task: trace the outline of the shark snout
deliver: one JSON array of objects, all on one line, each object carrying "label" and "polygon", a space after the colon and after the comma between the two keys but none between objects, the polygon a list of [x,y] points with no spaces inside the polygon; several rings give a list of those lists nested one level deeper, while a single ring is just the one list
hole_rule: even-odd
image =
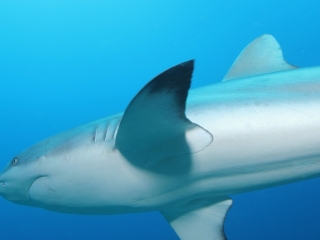
[{"label": "shark snout", "polygon": [[29,201],[29,196],[28,191],[31,185],[34,181],[34,179],[22,178],[21,179],[22,174],[19,174],[11,173],[8,171],[3,171],[0,175],[0,196],[8,200],[9,201],[21,204],[27,204],[25,203]]},{"label": "shark snout", "polygon": [[9,201],[21,204],[23,204],[29,200],[28,192],[24,189],[20,189],[15,187],[16,186],[11,186],[12,184],[7,183],[4,181],[0,181],[0,196],[8,200]]},{"label": "shark snout", "polygon": [[10,197],[12,194],[10,190],[10,188],[8,188],[5,180],[4,179],[0,179],[0,196],[1,196],[6,199],[11,201],[10,198]]},{"label": "shark snout", "polygon": [[[5,180],[0,178],[0,194],[1,196],[1,194],[2,190],[1,192],[2,189],[5,185]],[[2,176],[0,173],[0,177]]]}]

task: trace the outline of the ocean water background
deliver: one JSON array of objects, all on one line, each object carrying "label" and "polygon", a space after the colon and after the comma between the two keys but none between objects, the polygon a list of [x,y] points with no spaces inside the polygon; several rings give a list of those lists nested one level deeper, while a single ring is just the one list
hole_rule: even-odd
[{"label": "ocean water background", "polygon": [[[265,33],[273,34],[281,44],[287,61],[301,67],[320,65],[320,0],[274,1],[233,0],[173,1],[145,1],[141,0],[95,1],[82,0],[76,1],[49,0],[9,1],[1,0],[0,5],[0,101],[1,123],[0,146],[1,150],[0,163],[3,167],[16,153],[45,138],[68,129],[124,110],[131,99],[150,79],[171,66],[190,59],[197,59],[192,88],[220,81],[242,49],[255,38]],[[320,239],[320,179],[313,179],[304,182],[232,196],[234,203],[226,218],[225,230],[229,240]],[[19,206],[0,198],[0,239],[153,239],[178,239],[161,215],[155,212],[142,214],[107,216],[84,216],[53,213],[41,209]]]}]

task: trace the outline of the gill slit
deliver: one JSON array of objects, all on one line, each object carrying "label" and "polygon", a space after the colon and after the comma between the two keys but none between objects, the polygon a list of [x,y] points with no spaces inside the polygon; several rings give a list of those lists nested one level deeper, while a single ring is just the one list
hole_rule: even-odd
[{"label": "gill slit", "polygon": [[117,124],[116,128],[113,133],[112,138],[114,141],[117,134],[120,123],[122,118],[120,118]]},{"label": "gill slit", "polygon": [[107,135],[109,130],[110,124],[111,121],[108,121],[107,127],[105,133],[104,141],[107,141]]},{"label": "gill slit", "polygon": [[96,142],[97,131],[98,129],[96,127],[94,135],[93,142]]}]

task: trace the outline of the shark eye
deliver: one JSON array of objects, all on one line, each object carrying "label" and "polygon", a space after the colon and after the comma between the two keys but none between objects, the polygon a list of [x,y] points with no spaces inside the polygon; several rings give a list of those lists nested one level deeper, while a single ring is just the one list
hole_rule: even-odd
[{"label": "shark eye", "polygon": [[14,157],[11,162],[12,166],[16,165],[18,162],[18,158],[16,157]]}]

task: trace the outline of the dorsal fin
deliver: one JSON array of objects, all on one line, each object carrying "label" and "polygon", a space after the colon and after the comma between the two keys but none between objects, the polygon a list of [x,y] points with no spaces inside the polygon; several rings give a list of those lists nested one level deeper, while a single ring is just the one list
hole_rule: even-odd
[{"label": "dorsal fin", "polygon": [[280,45],[272,35],[266,34],[256,39],[246,46],[235,61],[223,80],[224,81],[261,74],[269,73],[273,72],[289,70],[297,68],[297,67],[287,63],[284,59],[282,51]]}]

